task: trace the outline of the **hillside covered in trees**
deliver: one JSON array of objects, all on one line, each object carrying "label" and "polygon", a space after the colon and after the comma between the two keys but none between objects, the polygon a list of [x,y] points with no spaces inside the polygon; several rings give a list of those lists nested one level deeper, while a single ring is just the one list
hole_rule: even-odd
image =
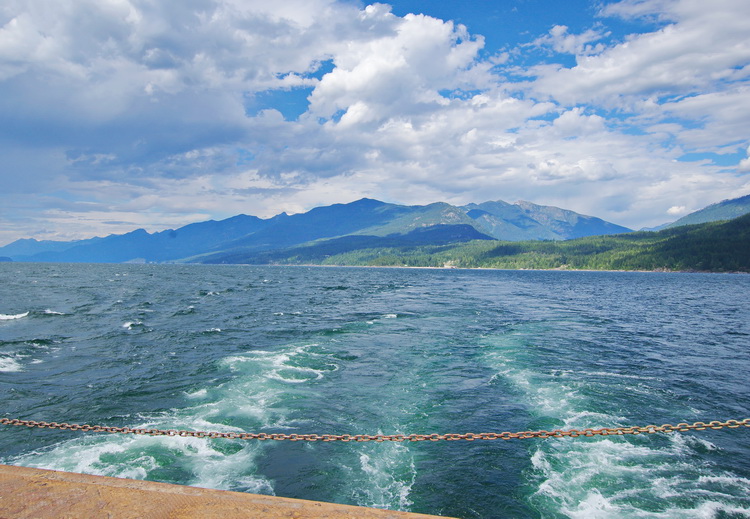
[{"label": "hillside covered in trees", "polygon": [[537,241],[507,242],[483,239],[441,244],[374,236],[346,237],[289,249],[270,251],[231,259],[237,263],[270,264],[301,264],[373,266],[453,267],[464,268],[626,270],[708,271],[713,272],[750,272],[750,214],[731,220],[678,227],[657,232],[641,232],[604,236],[588,237],[564,241]]}]

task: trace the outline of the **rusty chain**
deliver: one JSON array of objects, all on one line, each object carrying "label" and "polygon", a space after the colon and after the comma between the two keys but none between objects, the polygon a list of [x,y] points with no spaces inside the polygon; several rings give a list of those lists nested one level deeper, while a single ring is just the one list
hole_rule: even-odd
[{"label": "rusty chain", "polygon": [[99,432],[159,436],[169,436],[253,440],[347,442],[381,442],[388,441],[397,442],[477,440],[500,440],[544,438],[580,437],[636,435],[644,433],[663,433],[711,430],[729,428],[750,427],[750,419],[702,422],[657,425],[605,428],[593,428],[561,430],[557,429],[550,431],[545,430],[495,433],[437,434],[397,434],[391,435],[379,434],[375,435],[359,434],[352,435],[259,433],[211,432],[168,429],[115,427],[96,425],[76,424],[0,418],[0,424],[87,432]]}]

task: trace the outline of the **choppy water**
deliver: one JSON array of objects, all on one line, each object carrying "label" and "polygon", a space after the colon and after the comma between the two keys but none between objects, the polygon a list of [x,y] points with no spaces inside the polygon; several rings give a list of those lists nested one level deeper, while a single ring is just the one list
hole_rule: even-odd
[{"label": "choppy water", "polygon": [[[691,274],[479,271],[288,267],[0,264],[0,415],[35,420],[203,430],[335,434],[474,432],[673,423],[750,417],[750,276]],[[472,518],[511,517],[750,517],[750,429],[608,438],[472,442],[331,444],[136,437],[5,427],[0,428],[0,462],[5,463]]]}]

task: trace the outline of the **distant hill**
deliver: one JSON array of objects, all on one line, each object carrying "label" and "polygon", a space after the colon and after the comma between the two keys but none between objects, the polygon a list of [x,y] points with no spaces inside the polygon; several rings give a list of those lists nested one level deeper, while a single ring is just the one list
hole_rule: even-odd
[{"label": "distant hill", "polygon": [[104,239],[98,237],[89,239],[74,241],[55,241],[47,240],[39,241],[35,239],[20,239],[0,248],[4,255],[18,259],[43,252],[54,252],[66,250],[76,245],[81,245],[98,241]]},{"label": "distant hill", "polygon": [[628,232],[626,228],[567,210],[521,202],[514,204],[498,201],[461,207],[440,202],[422,206],[403,206],[366,198],[350,203],[314,208],[306,213],[291,215],[283,213],[268,219],[240,215],[224,220],[195,223],[180,228],[153,233],[138,229],[125,234],[67,242],[20,240],[0,248],[0,254],[16,261],[64,262],[244,262],[266,251],[281,251],[300,246],[318,247],[320,241],[352,237],[348,240],[338,241],[337,245],[358,243],[362,236],[371,241],[377,237],[393,240],[434,240],[435,244],[451,239],[458,243],[471,239],[538,240],[561,240],[582,236]]},{"label": "distant hill", "polygon": [[723,220],[729,220],[750,213],[750,194],[739,198],[726,200],[708,206],[685,216],[672,223],[666,225],[660,228],[665,229],[688,225],[704,223]]},{"label": "distant hill", "polygon": [[31,243],[28,239],[22,245],[27,254],[12,254],[13,250],[19,247],[18,241],[0,249],[0,253],[7,255],[18,261],[59,262],[92,262],[117,263],[138,260],[160,262],[190,256],[211,250],[224,243],[256,231],[267,225],[268,221],[253,216],[239,215],[219,222],[211,221],[191,224],[175,230],[168,230],[151,234],[141,228],[122,235],[111,235],[103,238],[66,242],[41,242]]},{"label": "distant hill", "polygon": [[260,251],[252,253],[247,251],[226,252],[205,256],[198,259],[202,263],[236,263],[259,264],[324,264],[330,258],[361,250],[423,246],[444,246],[476,240],[494,240],[490,236],[480,233],[470,225],[462,224],[456,225],[438,224],[412,230],[405,234],[393,234],[386,236],[358,235],[354,234],[327,240],[322,240],[316,243],[283,249]]},{"label": "distant hill", "polygon": [[328,265],[401,266],[525,269],[645,270],[728,272],[750,272],[750,214],[732,220],[684,226],[655,232],[642,232],[603,236],[593,236],[564,241],[527,241],[519,242],[478,240],[447,245],[413,244],[362,243],[360,247],[342,250],[330,255],[315,254],[315,250],[294,249],[278,253],[267,263],[317,263]]}]

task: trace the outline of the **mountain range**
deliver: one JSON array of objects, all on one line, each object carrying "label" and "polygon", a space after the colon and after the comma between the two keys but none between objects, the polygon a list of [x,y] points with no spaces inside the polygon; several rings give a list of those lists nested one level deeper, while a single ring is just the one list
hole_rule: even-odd
[{"label": "mountain range", "polygon": [[[563,209],[520,201],[512,204],[500,200],[462,206],[455,206],[440,202],[422,206],[397,205],[366,198],[354,202],[315,208],[305,213],[290,215],[284,213],[265,219],[242,214],[220,221],[209,221],[190,224],[180,228],[153,233],[140,229],[124,234],[65,242],[22,239],[0,248],[0,255],[16,261],[57,262],[174,262],[225,263],[273,262],[274,258],[294,256],[296,250],[313,247],[319,252],[328,249],[338,252],[369,247],[394,247],[407,245],[460,243],[476,240],[528,241],[541,240],[559,241],[592,236],[628,233],[633,230],[600,219]],[[718,219],[727,212],[750,212],[750,195],[744,198],[712,205],[690,216]]]},{"label": "mountain range", "polygon": [[428,240],[462,242],[476,239],[527,240],[561,240],[590,235],[629,232],[630,229],[571,211],[524,202],[514,204],[498,201],[459,207],[440,202],[422,206],[403,206],[365,198],[354,202],[315,208],[305,213],[292,215],[282,213],[268,219],[239,215],[225,220],[201,222],[152,234],[140,229],[124,234],[69,242],[41,241],[22,239],[0,248],[0,255],[9,257],[16,261],[61,262],[167,262],[182,261],[205,262],[241,262],[243,256],[347,237],[355,240],[386,238],[390,240],[421,241]]}]

